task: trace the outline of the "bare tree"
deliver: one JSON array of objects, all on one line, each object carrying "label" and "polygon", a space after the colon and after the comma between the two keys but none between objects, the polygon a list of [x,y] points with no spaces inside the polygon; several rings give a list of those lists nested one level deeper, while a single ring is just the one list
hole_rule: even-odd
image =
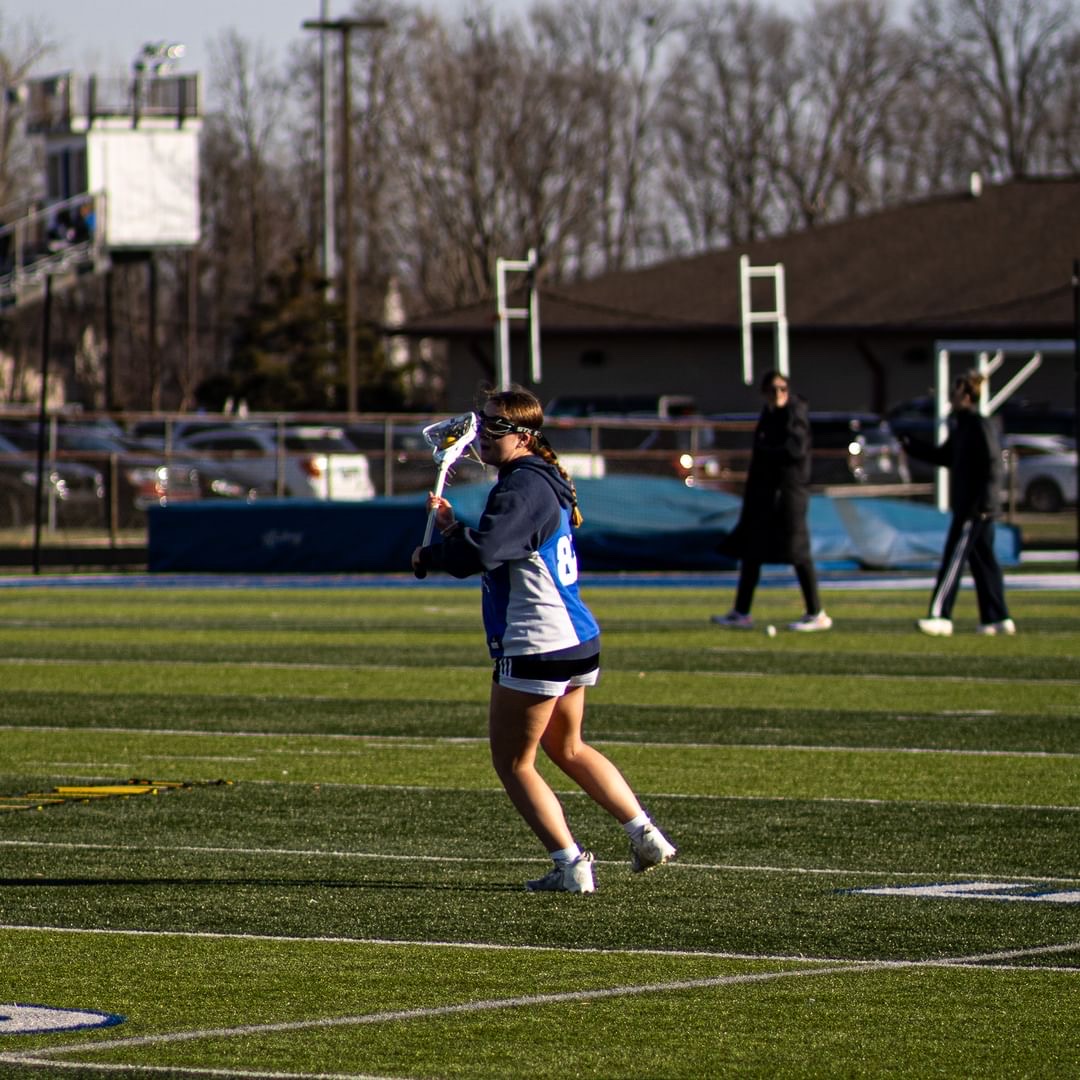
[{"label": "bare tree", "polygon": [[411,75],[398,104],[398,137],[405,164],[401,180],[406,189],[412,235],[408,256],[419,292],[433,308],[466,303],[488,293],[495,259],[510,247],[507,231],[510,170],[506,151],[514,133],[507,129],[508,107],[514,100],[525,57],[513,34],[498,30],[490,18],[475,18],[454,34],[433,18],[419,21],[414,28]]},{"label": "bare tree", "polygon": [[773,166],[779,156],[777,119],[794,76],[794,24],[788,18],[763,11],[749,0],[730,0],[722,5],[699,4],[679,26],[680,48],[669,57],[670,72],[664,97],[662,176],[664,190],[679,223],[677,234],[669,236],[669,243],[686,251],[752,240],[770,232],[777,220]]},{"label": "bare tree", "polygon": [[923,49],[931,57],[940,76],[952,85],[967,119],[968,130],[983,168],[1000,177],[1024,177],[1048,166],[1053,106],[1061,80],[1066,44],[1076,29],[1077,17],[1070,0],[918,0],[913,12],[913,24]]},{"label": "bare tree", "polygon": [[351,63],[352,171],[357,265],[362,284],[361,297],[368,316],[379,319],[389,280],[401,275],[397,244],[401,238],[399,219],[404,210],[402,173],[419,165],[402,154],[400,101],[407,92],[414,34],[424,35],[424,20],[415,9],[403,3],[384,3],[365,10],[365,16],[383,18],[387,29],[352,35]]},{"label": "bare tree", "polygon": [[211,56],[217,72],[216,91],[221,110],[208,121],[216,136],[229,146],[232,152],[229,164],[230,179],[236,186],[231,200],[232,221],[243,221],[248,255],[247,278],[253,301],[257,301],[268,269],[268,252],[275,240],[274,196],[279,195],[282,186],[275,175],[275,136],[280,134],[286,102],[287,84],[273,68],[272,62],[264,47],[247,42],[234,30],[226,30],[211,47]]},{"label": "bare tree", "polygon": [[[567,109],[566,80],[573,79],[571,119],[586,128],[589,141],[582,154],[562,155],[559,163],[575,178],[587,179],[594,187],[590,221],[579,220],[579,228],[587,225],[594,234],[589,240],[593,250],[592,269],[618,269],[639,261],[653,231],[649,205],[659,146],[658,120],[662,88],[661,59],[672,24],[671,8],[642,0],[553,0],[535,5],[530,14],[538,54],[551,87],[547,110]],[[549,121],[542,126],[550,131],[556,126]]]},{"label": "bare tree", "polygon": [[892,31],[885,0],[820,0],[800,26],[797,47],[803,65],[782,105],[782,134],[778,141],[777,174],[785,188],[789,226],[808,226],[822,220],[850,215],[879,203],[881,153],[888,120],[916,68],[906,36]]},{"label": "bare tree", "polygon": [[[31,145],[22,132],[24,117],[24,98],[22,88],[35,67],[50,54],[53,46],[41,33],[32,27],[12,26],[6,23],[0,11],[0,122],[0,211],[12,204],[26,201],[28,196],[37,186],[33,178],[35,161]],[[7,219],[0,217],[0,225]]]},{"label": "bare tree", "polygon": [[1080,30],[1070,29],[1065,36],[1060,48],[1060,78],[1048,121],[1051,159],[1051,167],[1059,168],[1074,174],[1080,171]]}]

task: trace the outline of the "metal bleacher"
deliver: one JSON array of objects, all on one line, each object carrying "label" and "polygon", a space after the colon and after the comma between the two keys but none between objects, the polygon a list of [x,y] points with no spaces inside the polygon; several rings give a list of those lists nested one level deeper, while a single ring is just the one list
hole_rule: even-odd
[{"label": "metal bleacher", "polygon": [[46,278],[51,277],[55,287],[69,283],[80,275],[108,268],[108,256],[101,238],[103,233],[100,227],[105,211],[104,195],[85,194],[54,203],[43,209],[29,209],[0,227],[0,307],[8,308],[37,299],[43,290]]}]

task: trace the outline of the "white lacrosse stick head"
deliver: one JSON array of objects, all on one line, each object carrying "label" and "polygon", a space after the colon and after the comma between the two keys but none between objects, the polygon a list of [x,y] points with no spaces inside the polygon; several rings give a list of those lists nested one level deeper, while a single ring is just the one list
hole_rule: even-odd
[{"label": "white lacrosse stick head", "polygon": [[[478,419],[474,411],[429,425],[421,430],[424,439],[432,447],[433,459],[438,469],[433,495],[440,498],[452,467],[473,445],[478,433]],[[427,547],[433,535],[437,509],[433,505],[429,511],[422,546]],[[421,568],[414,571],[418,578],[426,577],[426,570]]]},{"label": "white lacrosse stick head", "polygon": [[425,440],[432,448],[433,458],[439,469],[448,468],[469,450],[478,435],[477,417],[473,411],[425,426],[422,431]]}]

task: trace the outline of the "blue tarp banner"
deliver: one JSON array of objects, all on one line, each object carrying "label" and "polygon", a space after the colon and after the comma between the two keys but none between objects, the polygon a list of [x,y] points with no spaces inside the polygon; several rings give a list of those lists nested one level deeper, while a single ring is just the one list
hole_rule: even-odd
[{"label": "blue tarp banner", "polygon": [[[149,516],[149,566],[152,571],[250,572],[409,572],[411,553],[422,538],[426,520],[425,495],[417,494],[356,502],[331,502],[285,499],[248,504],[210,501],[151,509]],[[737,521],[742,501],[735,495],[688,488],[675,479],[631,476],[576,481],[585,522],[575,537],[581,566],[590,571],[729,569],[736,564],[715,549]],[[896,500],[812,497],[809,521],[814,561],[824,568],[925,569],[938,565],[950,517],[927,505]],[[455,487],[448,492],[459,518],[473,525],[479,518],[490,486],[485,483]],[[1004,567],[1019,563],[1020,537],[1015,527],[999,525],[995,550]]]}]

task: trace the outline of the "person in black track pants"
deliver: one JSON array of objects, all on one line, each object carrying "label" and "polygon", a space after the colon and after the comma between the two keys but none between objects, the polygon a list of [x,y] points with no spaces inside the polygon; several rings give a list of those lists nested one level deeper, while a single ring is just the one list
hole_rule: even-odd
[{"label": "person in black track pants", "polygon": [[935,447],[907,436],[900,439],[908,454],[949,469],[949,500],[952,517],[927,617],[918,620],[918,629],[931,636],[951,636],[953,632],[952,613],[965,563],[969,566],[974,581],[979,612],[978,633],[985,635],[1012,635],[1017,631],[1005,601],[1003,575],[994,551],[995,519],[998,511],[1002,477],[1000,444],[990,420],[979,413],[978,403],[986,376],[971,370],[954,381],[951,396],[950,434],[944,443]]}]

